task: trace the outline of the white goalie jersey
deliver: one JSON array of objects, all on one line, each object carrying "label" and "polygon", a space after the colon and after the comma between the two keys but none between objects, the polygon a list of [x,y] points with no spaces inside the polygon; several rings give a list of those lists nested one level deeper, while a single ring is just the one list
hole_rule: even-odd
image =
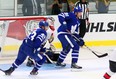
[{"label": "white goalie jersey", "polygon": [[[51,39],[51,38],[54,34],[54,29],[55,31],[54,25],[54,21],[55,21],[53,17],[46,17],[45,21],[48,22],[49,26],[49,29],[47,31],[47,36],[45,42],[50,39]],[[25,27],[27,33],[25,34],[28,35],[32,32],[38,28],[39,28],[38,23],[40,22],[36,21],[30,20],[32,21],[30,21],[26,24],[27,25],[23,27]]]}]

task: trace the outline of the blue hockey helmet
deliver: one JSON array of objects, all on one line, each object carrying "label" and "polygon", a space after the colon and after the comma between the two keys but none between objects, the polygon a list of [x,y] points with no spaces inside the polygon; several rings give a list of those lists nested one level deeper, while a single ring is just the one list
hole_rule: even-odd
[{"label": "blue hockey helmet", "polygon": [[74,13],[77,12],[82,12],[82,8],[78,6],[79,7],[75,7],[74,9]]},{"label": "blue hockey helmet", "polygon": [[44,21],[40,21],[39,23],[39,27],[43,26],[46,27],[47,25],[47,28],[49,24],[47,23],[49,22]]}]

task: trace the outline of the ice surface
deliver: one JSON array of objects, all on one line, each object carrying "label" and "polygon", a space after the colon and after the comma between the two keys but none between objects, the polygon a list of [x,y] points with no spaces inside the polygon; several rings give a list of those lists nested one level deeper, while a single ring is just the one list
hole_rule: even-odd
[{"label": "ice surface", "polygon": [[[20,66],[19,67],[19,68],[14,71],[11,76],[7,76],[2,72],[0,70],[0,79],[102,79],[103,74],[108,70],[109,62],[108,63],[109,56],[107,57],[102,58],[98,58],[95,56],[89,51],[85,48],[82,48],[80,51],[80,55],[78,63],[78,65],[82,66],[84,68],[81,70],[75,71],[71,71],[70,65],[71,59],[71,55],[69,54],[64,62],[68,63],[66,64],[68,65],[64,68],[55,68],[55,65],[51,64],[44,64],[40,70],[39,69],[39,74],[37,76],[33,76],[29,75],[29,74],[32,69],[32,67],[26,67],[25,63],[24,63]],[[11,64],[14,60],[14,58],[13,58],[10,60],[2,59],[1,57],[0,62],[0,68],[4,69],[8,69],[11,65]],[[99,51],[103,53],[108,52],[110,54],[115,47],[104,47],[100,46],[102,47],[90,47],[94,50],[95,50]],[[115,75],[110,79],[116,79],[116,75]]]}]

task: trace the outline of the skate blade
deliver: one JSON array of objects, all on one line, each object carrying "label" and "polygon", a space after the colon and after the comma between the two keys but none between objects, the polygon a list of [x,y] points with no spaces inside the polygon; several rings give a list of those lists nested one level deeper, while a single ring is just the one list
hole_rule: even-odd
[{"label": "skate blade", "polygon": [[71,71],[74,72],[78,72],[82,71],[82,67],[81,69],[73,68],[71,68]]},{"label": "skate blade", "polygon": [[7,73],[5,73],[5,70],[1,69],[0,70],[1,71],[6,75],[11,75]]},{"label": "skate blade", "polygon": [[0,70],[1,71],[5,73],[5,70],[1,69]]},{"label": "skate blade", "polygon": [[56,66],[54,67],[60,69],[65,68],[65,66]]}]

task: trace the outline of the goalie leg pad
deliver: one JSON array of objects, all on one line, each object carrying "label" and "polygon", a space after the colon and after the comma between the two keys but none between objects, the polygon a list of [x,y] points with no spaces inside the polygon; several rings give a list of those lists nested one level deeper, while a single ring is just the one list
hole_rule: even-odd
[{"label": "goalie leg pad", "polygon": [[53,61],[57,61],[59,57],[59,56],[58,52],[57,54],[54,54],[53,57]]},{"label": "goalie leg pad", "polygon": [[115,73],[116,73],[116,62],[110,60],[109,62],[110,64],[110,70]]}]

